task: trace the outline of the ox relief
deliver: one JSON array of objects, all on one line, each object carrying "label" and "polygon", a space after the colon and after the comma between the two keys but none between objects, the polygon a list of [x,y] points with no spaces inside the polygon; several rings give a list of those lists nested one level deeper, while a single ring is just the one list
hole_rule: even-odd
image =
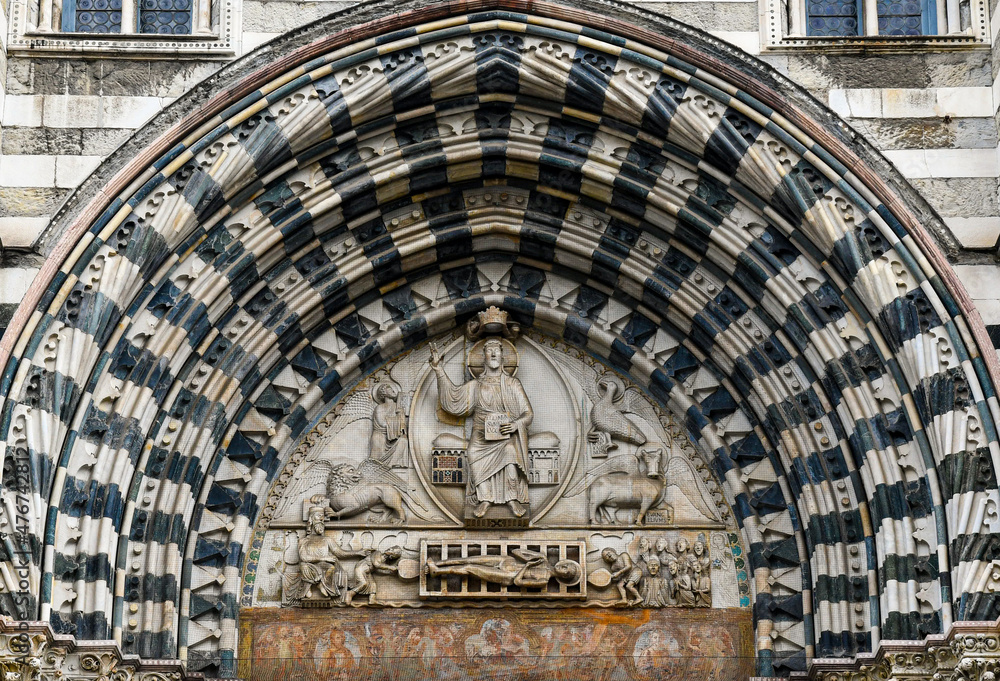
[{"label": "ox relief", "polygon": [[512,607],[592,606],[645,608],[737,606],[737,571],[743,565],[731,515],[708,469],[688,439],[641,390],[582,352],[540,335],[521,334],[506,312],[492,307],[471,320],[463,334],[439,338],[405,354],[354,388],[315,426],[289,460],[271,492],[255,535],[256,550],[247,569],[244,605],[429,607],[497,603]]}]

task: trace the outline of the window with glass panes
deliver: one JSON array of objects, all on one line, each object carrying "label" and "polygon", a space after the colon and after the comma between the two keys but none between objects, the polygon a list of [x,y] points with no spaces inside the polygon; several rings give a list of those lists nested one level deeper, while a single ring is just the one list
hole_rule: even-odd
[{"label": "window with glass panes", "polygon": [[[123,2],[136,2],[136,0],[63,0],[62,13],[62,31],[67,32],[108,34],[129,33],[173,35],[185,35],[192,33],[192,0],[139,0],[137,5],[123,12]],[[123,31],[123,19],[135,23]]]},{"label": "window with glass panes", "polygon": [[[830,37],[857,36],[871,34],[873,26],[877,26],[877,36],[921,36],[937,34],[937,2],[930,0],[877,0],[871,3],[860,0],[805,0],[807,36]],[[877,23],[866,21],[866,11],[876,13]]]}]

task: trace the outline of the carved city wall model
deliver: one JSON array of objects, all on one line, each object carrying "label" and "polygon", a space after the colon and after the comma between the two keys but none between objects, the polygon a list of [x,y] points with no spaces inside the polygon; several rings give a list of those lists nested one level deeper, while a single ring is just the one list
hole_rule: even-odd
[{"label": "carved city wall model", "polygon": [[[749,668],[717,670],[716,677],[834,673],[814,660],[841,657],[844,674],[885,641],[916,641],[997,615],[997,360],[953,271],[925,230],[931,212],[882,159],[794,85],[736,50],[690,28],[628,8],[581,0],[572,7],[517,0],[473,0],[428,7],[404,0],[329,19],[274,46],[282,56],[228,66],[185,105],[186,119],[119,152],[131,159],[84,208],[72,203],[51,234],[64,236],[3,342],[0,609],[79,640],[113,641],[127,654],[174,659],[209,676],[291,675],[287,668],[254,666],[254,647],[286,660],[355,660],[358,675],[386,659],[429,660],[466,679],[483,659],[588,659],[607,677],[703,676],[684,641]],[[424,622],[408,644],[399,622]],[[459,650],[460,663],[420,647]],[[987,652],[961,653],[975,669]]]}]

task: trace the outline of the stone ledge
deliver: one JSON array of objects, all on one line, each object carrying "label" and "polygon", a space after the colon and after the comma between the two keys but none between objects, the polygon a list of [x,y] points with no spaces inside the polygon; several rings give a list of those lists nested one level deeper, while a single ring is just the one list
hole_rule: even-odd
[{"label": "stone ledge", "polygon": [[90,56],[105,58],[112,56],[140,57],[170,59],[184,58],[217,59],[229,59],[237,55],[232,36],[232,28],[228,17],[231,12],[227,12],[226,20],[227,26],[224,36],[212,35],[182,35],[165,37],[158,34],[99,34],[26,32],[17,34],[10,39],[7,52],[11,56],[69,56],[73,57]]},{"label": "stone ledge", "polygon": [[162,660],[142,659],[137,655],[123,654],[115,641],[79,641],[70,635],[55,634],[48,623],[39,621],[31,622],[23,621],[19,622],[0,615],[0,674],[4,678],[30,679],[66,677],[80,680],[113,678],[117,681],[191,681],[204,679],[204,675],[186,672],[180,660]]},{"label": "stone ledge", "polygon": [[[793,672],[790,677],[794,681],[971,681],[994,681],[1000,673],[1000,619],[995,622],[979,622],[963,621],[954,623],[946,634],[933,634],[920,641],[882,641],[875,652],[859,654],[856,658],[826,659],[814,659],[807,672]],[[779,680],[758,677],[749,681],[775,681]]]},{"label": "stone ledge", "polygon": [[862,36],[842,38],[818,37],[787,37],[771,42],[762,48],[762,53],[775,53],[796,54],[806,52],[821,53],[825,55],[838,54],[924,53],[930,50],[938,51],[991,49],[988,36],[956,35],[910,37],[906,36]]}]

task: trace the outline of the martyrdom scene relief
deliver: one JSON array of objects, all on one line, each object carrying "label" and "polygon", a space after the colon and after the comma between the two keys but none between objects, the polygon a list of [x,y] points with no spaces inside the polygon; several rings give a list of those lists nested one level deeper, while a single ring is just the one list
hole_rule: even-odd
[{"label": "martyrdom scene relief", "polygon": [[435,339],[401,357],[354,388],[311,430],[277,479],[259,523],[246,572],[243,605],[320,608],[371,606],[441,607],[496,602],[515,607],[715,608],[738,607],[748,602],[747,573],[731,515],[711,474],[691,442],[640,389],[584,353],[542,335],[523,335],[504,310],[490,308],[469,322],[463,333]]}]

